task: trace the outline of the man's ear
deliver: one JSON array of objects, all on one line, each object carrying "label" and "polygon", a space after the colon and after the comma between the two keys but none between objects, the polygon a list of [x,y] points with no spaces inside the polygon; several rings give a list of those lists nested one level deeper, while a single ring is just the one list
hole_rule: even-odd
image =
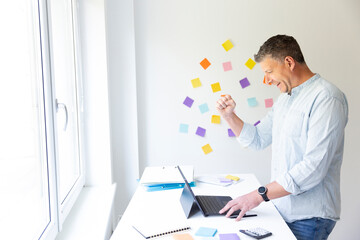
[{"label": "man's ear", "polygon": [[284,60],[285,66],[289,67],[292,72],[295,67],[295,60],[290,56],[286,56]]}]

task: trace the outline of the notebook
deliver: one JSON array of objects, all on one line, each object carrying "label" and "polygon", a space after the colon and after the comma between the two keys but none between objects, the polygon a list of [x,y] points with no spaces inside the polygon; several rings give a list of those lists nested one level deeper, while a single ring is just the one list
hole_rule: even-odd
[{"label": "notebook", "polygon": [[[178,173],[177,167],[175,166],[155,166],[153,167],[146,167],[142,175],[140,182],[143,186],[154,186],[162,184],[183,183],[183,179],[182,178]],[[181,166],[184,174],[190,182],[194,181],[193,177],[193,173],[194,171],[193,166],[188,165],[190,166]]]},{"label": "notebook", "polygon": [[187,224],[183,223],[174,223],[170,221],[171,222],[167,221],[169,222],[159,223],[155,224],[157,225],[149,224],[149,222],[138,222],[132,226],[136,231],[146,239],[150,239],[164,236],[181,232],[186,231],[192,229]]},{"label": "notebook", "polygon": [[[220,196],[198,195],[195,196],[187,180],[179,166],[177,167],[185,183],[185,185],[181,195],[180,200],[183,210],[187,218],[188,218],[199,209],[205,217],[210,216],[216,216],[223,215],[218,212],[232,199],[230,196]],[[233,213],[230,217],[237,217],[241,211],[239,210]],[[253,213],[248,213],[243,216],[245,217],[258,216]],[[223,213],[224,215],[227,213]]]}]

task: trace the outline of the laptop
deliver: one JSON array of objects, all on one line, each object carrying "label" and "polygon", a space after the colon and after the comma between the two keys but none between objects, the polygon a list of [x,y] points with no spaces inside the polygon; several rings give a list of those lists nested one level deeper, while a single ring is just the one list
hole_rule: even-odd
[{"label": "laptop", "polygon": [[[183,191],[181,195],[180,200],[183,210],[187,218],[191,217],[196,211],[200,210],[205,217],[210,216],[215,216],[224,215],[227,213],[220,214],[219,212],[232,198],[229,196],[217,196],[199,195],[195,195],[192,190],[187,180],[181,170],[179,166],[177,167],[185,183]],[[230,217],[235,218],[240,214],[240,210],[233,213]],[[248,213],[243,216],[248,217],[257,216],[257,214]]]}]

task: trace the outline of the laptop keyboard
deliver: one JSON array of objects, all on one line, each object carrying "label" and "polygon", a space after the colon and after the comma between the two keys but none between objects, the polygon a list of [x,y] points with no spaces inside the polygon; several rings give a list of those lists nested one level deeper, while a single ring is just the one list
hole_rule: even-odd
[{"label": "laptop keyboard", "polygon": [[215,196],[196,196],[196,197],[200,204],[203,208],[206,213],[210,215],[217,215],[220,210],[224,207],[224,204]]}]

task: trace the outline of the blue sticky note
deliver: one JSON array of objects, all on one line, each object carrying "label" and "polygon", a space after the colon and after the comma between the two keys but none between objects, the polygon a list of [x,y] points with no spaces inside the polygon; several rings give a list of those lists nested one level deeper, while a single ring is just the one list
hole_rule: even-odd
[{"label": "blue sticky note", "polygon": [[202,114],[209,111],[209,109],[207,103],[203,103],[205,104],[199,105],[200,112],[202,113]]},{"label": "blue sticky note", "polygon": [[251,97],[253,98],[248,98],[247,101],[248,101],[248,105],[251,107],[255,107],[257,105],[257,101],[255,97]]},{"label": "blue sticky note", "polygon": [[196,233],[195,234],[196,236],[207,237],[212,237],[216,234],[217,230],[218,229],[204,227],[200,227]]},{"label": "blue sticky note", "polygon": [[188,133],[188,129],[189,125],[187,124],[180,124],[179,131],[179,132],[184,133]]}]

